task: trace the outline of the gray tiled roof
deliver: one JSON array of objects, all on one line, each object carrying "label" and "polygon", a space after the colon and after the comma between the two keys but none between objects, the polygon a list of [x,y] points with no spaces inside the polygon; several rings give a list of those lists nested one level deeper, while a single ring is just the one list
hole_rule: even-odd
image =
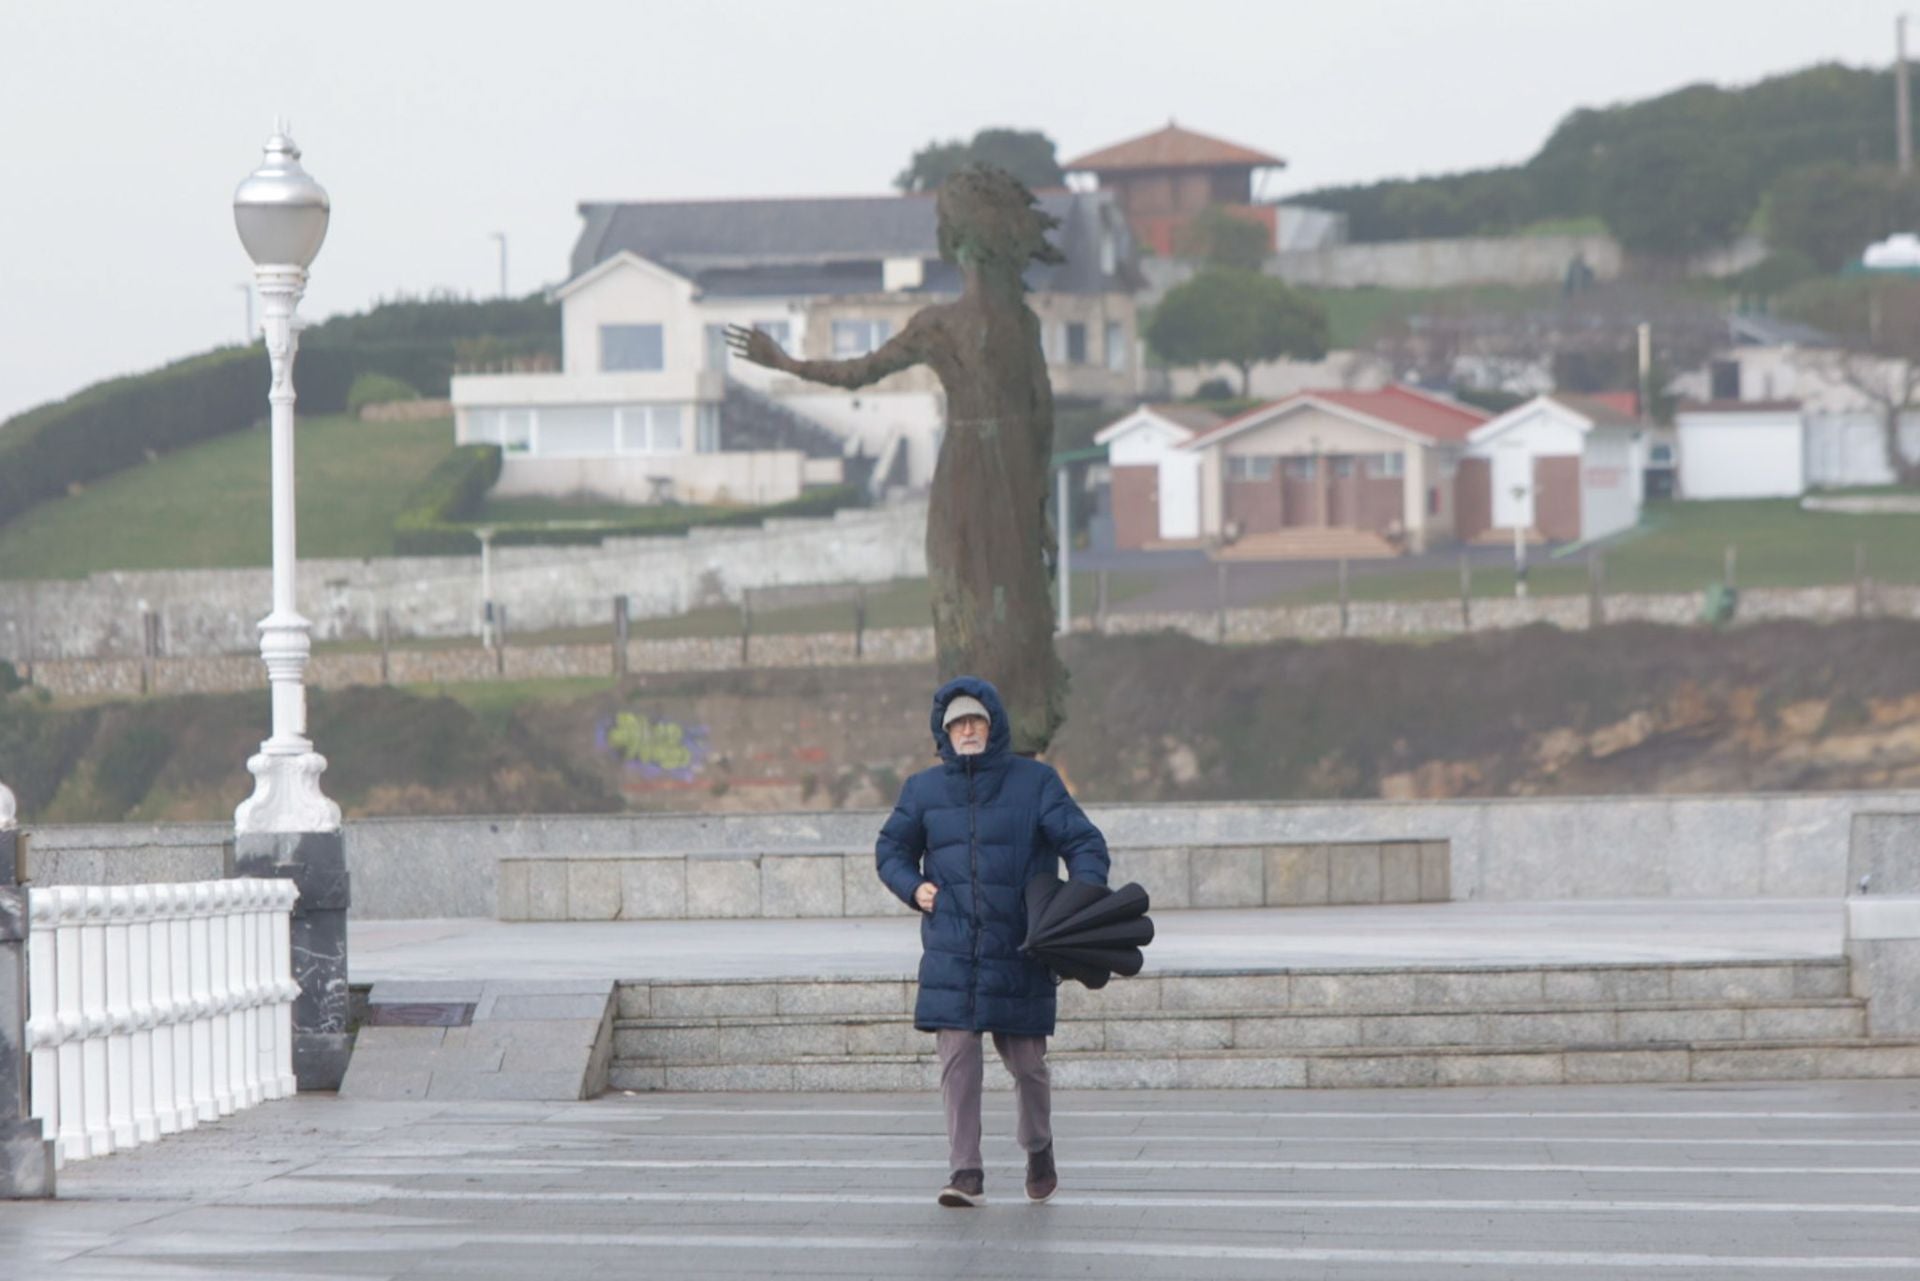
[{"label": "gray tiled roof", "polygon": [[[928,264],[922,292],[958,292],[958,275],[939,260],[934,198],[924,195],[581,204],[584,225],[570,262],[574,278],[620,252],[632,252],[695,280],[711,292],[739,296],[874,292],[880,288],[880,264],[887,259],[920,258]],[[1060,265],[1034,265],[1027,277],[1031,288],[1064,292],[1101,292],[1129,285],[1100,271],[1099,243],[1103,225],[1117,239],[1118,259],[1123,271],[1131,250],[1124,221],[1108,194],[1052,192],[1040,196],[1041,207],[1061,221],[1053,237],[1069,261]]]}]

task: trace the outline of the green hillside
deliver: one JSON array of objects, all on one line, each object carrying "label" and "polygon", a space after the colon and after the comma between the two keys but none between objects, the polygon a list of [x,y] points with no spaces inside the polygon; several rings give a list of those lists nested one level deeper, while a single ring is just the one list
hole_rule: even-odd
[{"label": "green hillside", "polygon": [[1893,73],[1828,64],[1734,88],[1697,84],[1643,101],[1576,110],[1562,121],[1524,165],[1302,191],[1288,200],[1345,212],[1354,241],[1519,232],[1553,220],[1599,218],[1629,248],[1658,253],[1684,253],[1709,246],[1764,221],[1770,193],[1792,174],[1839,164],[1860,168],[1891,165],[1896,151]]},{"label": "green hillside", "polygon": [[[264,426],[214,438],[106,477],[70,496],[39,503],[0,529],[0,578],[76,577],[96,570],[258,566],[270,563],[268,439]],[[416,423],[365,423],[341,416],[302,419],[296,429],[298,550],[302,558],[383,556],[393,554],[392,520],[409,494],[453,446],[451,420]]]}]

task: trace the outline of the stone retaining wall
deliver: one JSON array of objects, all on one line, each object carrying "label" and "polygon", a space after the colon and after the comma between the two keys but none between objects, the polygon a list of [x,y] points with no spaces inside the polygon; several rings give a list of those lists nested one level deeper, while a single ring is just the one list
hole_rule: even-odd
[{"label": "stone retaining wall", "polygon": [[[1831,898],[1838,902],[1848,891],[1848,847],[1855,813],[1920,811],[1920,790],[1876,792],[1713,796],[1657,796],[1428,801],[1240,802],[1087,806],[1115,851],[1118,874],[1152,885],[1162,904],[1174,907],[1183,881],[1193,906],[1218,905],[1218,895],[1250,899],[1257,850],[1262,902],[1270,879],[1301,874],[1266,858],[1271,848],[1445,842],[1449,852],[1447,894],[1456,900]],[[680,813],[359,819],[347,826],[347,856],[353,880],[352,916],[364,918],[496,917],[498,874],[501,860],[624,860],[647,854],[677,857],[752,850],[758,858],[825,855],[868,858],[886,810],[864,809],[781,813]],[[232,828],[227,823],[43,827],[33,833],[34,877],[42,883],[167,879],[167,874],[142,875],[146,859],[174,859],[184,880],[217,860]]]},{"label": "stone retaining wall", "polygon": [[[906,914],[911,911],[878,882],[871,847],[840,852],[593,853],[534,858],[503,857],[497,866],[496,914],[507,921],[851,917]],[[1110,883],[1140,882],[1159,908],[1246,908],[1448,901],[1450,848],[1445,840],[1260,846],[1113,848]]]},{"label": "stone retaining wall", "polygon": [[[1583,631],[1595,624],[1595,601],[1587,596],[1475,599],[1463,610],[1460,601],[1352,602],[1343,614],[1339,604],[1200,612],[1128,612],[1075,621],[1077,631],[1116,635],[1177,631],[1205,641],[1251,644],[1283,640],[1324,640],[1344,636],[1387,638],[1461,634],[1542,624]],[[932,662],[935,644],[931,628],[895,628],[864,631],[751,635],[744,647],[739,636],[630,640],[626,654],[629,673],[713,671]],[[395,648],[384,658],[375,652],[317,653],[308,670],[308,683],[323,689],[365,684],[425,684],[553,677],[612,677],[613,645],[601,644],[506,646],[494,653],[470,644],[455,648]],[[266,675],[253,653],[182,658],[49,660],[32,664],[31,679],[57,696],[95,697],[232,691],[262,688]],[[1876,585],[1863,595],[1852,586],[1754,590],[1741,593],[1738,618],[1745,621],[1792,619],[1827,622],[1862,616],[1920,619],[1920,587]],[[1644,622],[1683,625],[1700,621],[1700,599],[1695,593],[1606,595],[1598,604],[1600,623]]]}]

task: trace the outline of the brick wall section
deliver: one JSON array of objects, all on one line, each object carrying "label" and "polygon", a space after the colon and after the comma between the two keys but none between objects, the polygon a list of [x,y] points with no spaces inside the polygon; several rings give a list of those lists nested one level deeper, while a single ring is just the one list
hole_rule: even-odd
[{"label": "brick wall section", "polygon": [[[739,637],[634,640],[628,646],[629,673],[825,667],[932,662],[935,647],[931,628],[895,628],[864,632],[857,657],[854,632],[754,635],[743,658]],[[245,654],[188,658],[51,660],[32,664],[33,681],[61,697],[131,697],[148,691],[144,679],[151,668],[150,692],[164,694],[245,690],[265,687],[265,672],[258,657]],[[1586,595],[1472,600],[1469,627],[1458,600],[1411,602],[1354,602],[1349,605],[1344,635],[1379,638],[1433,636],[1546,624],[1579,631],[1591,625],[1592,603]],[[612,645],[509,646],[497,654],[474,647],[391,650],[387,681],[396,684],[432,684],[549,677],[612,677]],[[1212,612],[1110,613],[1100,630],[1112,636],[1174,630],[1211,643],[1224,634],[1228,643],[1334,639],[1344,634],[1338,604]],[[1861,604],[1852,587],[1747,590],[1740,596],[1740,620],[1800,619],[1830,622],[1855,617]],[[1697,593],[1607,595],[1602,606],[1605,623],[1636,621],[1681,625],[1699,622],[1701,602]],[[323,688],[382,683],[379,653],[319,653],[309,669],[309,683]],[[1920,619],[1920,587],[1874,586],[1864,604],[1868,616]],[[1078,630],[1093,630],[1092,620],[1080,620]]]}]

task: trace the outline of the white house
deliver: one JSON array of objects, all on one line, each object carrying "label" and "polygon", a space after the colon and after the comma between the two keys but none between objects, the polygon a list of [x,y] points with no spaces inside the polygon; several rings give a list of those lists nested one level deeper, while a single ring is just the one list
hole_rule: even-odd
[{"label": "white house", "polygon": [[1094,442],[1107,448],[1115,548],[1136,550],[1153,544],[1196,540],[1201,537],[1200,510],[1201,456],[1178,448],[1221,422],[1220,416],[1195,405],[1143,405],[1097,432]]},{"label": "white house", "polygon": [[[723,337],[729,324],[761,329],[803,360],[845,359],[869,354],[902,330],[916,310],[960,294],[960,273],[939,257],[934,201],[929,195],[811,199],[585,204],[569,282],[555,292],[563,311],[564,368],[557,374],[461,375],[452,388],[459,440],[500,442],[508,452],[499,493],[598,493],[637,503],[659,499],[766,504],[841,478],[846,457],[872,459],[878,483],[922,487],[931,480],[944,423],[944,399],[932,370],[912,368],[857,390],[836,390],[734,360]],[[1132,398],[1140,377],[1126,222],[1107,194],[1054,192],[1039,201],[1059,222],[1051,235],[1067,261],[1032,266],[1027,278],[1056,397]]]},{"label": "white house", "polygon": [[1789,402],[1716,402],[1684,404],[1676,414],[1679,497],[1686,499],[1797,497],[1807,489],[1805,428],[1800,404]]},{"label": "white house", "polygon": [[1491,530],[1533,530],[1549,541],[1564,542],[1601,538],[1638,524],[1642,504],[1641,457],[1638,445],[1644,424],[1620,405],[1601,398],[1561,393],[1537,396],[1473,430],[1457,477],[1459,537],[1467,542]]}]

